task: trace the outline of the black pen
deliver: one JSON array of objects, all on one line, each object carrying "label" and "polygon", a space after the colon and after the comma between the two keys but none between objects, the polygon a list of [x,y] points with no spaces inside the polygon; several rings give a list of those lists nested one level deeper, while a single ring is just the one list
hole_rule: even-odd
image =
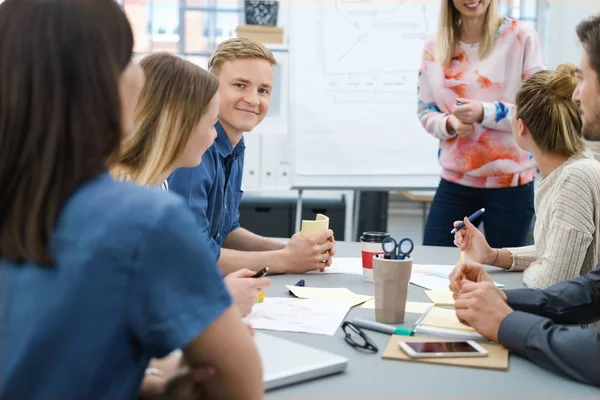
[{"label": "black pen", "polygon": [[255,274],[251,277],[254,278],[259,278],[264,276],[268,274],[269,269],[268,267],[264,267],[264,268],[260,270]]}]

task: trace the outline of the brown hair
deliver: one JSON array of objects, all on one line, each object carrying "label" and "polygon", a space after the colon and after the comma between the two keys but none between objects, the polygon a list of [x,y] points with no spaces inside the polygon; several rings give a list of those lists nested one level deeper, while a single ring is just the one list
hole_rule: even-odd
[{"label": "brown hair", "polygon": [[[435,54],[436,61],[440,62],[444,66],[449,66],[456,50],[460,44],[461,24],[461,13],[454,5],[452,0],[441,1],[441,7],[437,32]],[[492,50],[495,42],[496,33],[502,22],[502,20],[499,15],[497,0],[491,0],[485,15],[484,28],[483,36],[478,51],[480,59],[485,59]]]},{"label": "brown hair", "polygon": [[562,64],[557,67],[556,71],[548,70],[539,71],[524,81],[521,88],[516,97],[515,105],[517,118],[523,119],[529,130],[533,139],[541,151],[569,156],[583,152],[585,147],[582,137],[582,123],[577,104],[572,100],[572,96],[577,86],[576,68],[575,64]]},{"label": "brown hair", "polygon": [[262,44],[261,43],[251,39],[241,37],[229,39],[221,43],[216,49],[208,61],[208,68],[211,73],[215,75],[218,75],[224,63],[235,59],[254,58],[263,59],[267,61],[272,65],[277,65],[277,62],[271,51]]},{"label": "brown hair", "polygon": [[129,179],[138,184],[147,185],[153,182],[157,176],[168,170],[182,154],[190,136],[218,89],[218,82],[216,78],[198,66],[177,56],[166,53],[157,53],[145,57],[140,63],[145,73],[146,81],[135,110],[135,125],[134,134],[125,140],[121,147],[120,154],[115,157],[111,167],[111,174],[118,179]]},{"label": "brown hair", "polygon": [[596,72],[599,82],[600,80],[600,14],[597,15],[590,18],[579,23],[576,29],[579,40],[584,48],[589,58],[592,69]]},{"label": "brown hair", "polygon": [[133,44],[133,35],[126,16],[114,0],[5,0],[0,7],[0,133],[0,256],[18,263],[29,262],[52,264],[52,237],[58,213],[65,202],[81,184],[106,170],[106,158],[118,147],[121,135],[121,106],[119,94],[119,78],[131,60]]}]

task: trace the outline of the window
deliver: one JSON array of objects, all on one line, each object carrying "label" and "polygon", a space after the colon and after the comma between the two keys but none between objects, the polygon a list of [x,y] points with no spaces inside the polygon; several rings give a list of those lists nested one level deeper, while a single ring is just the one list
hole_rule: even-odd
[{"label": "window", "polygon": [[236,35],[235,29],[243,20],[243,0],[119,0],[131,23],[135,39],[135,46],[134,51],[138,55],[159,51],[165,51],[179,54],[205,68],[209,57],[219,43]]},{"label": "window", "polygon": [[511,18],[523,21],[530,24],[535,28],[537,28],[537,22],[538,0],[501,0],[499,3],[500,11],[501,15],[507,16]]}]

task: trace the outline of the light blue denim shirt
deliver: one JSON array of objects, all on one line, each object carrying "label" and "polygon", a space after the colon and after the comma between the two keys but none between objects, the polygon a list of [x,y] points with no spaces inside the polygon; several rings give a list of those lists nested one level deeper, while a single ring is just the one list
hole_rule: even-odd
[{"label": "light blue denim shirt", "polygon": [[189,209],[178,196],[156,190],[127,183],[116,183],[106,174],[81,186],[64,206],[56,223],[51,254],[56,265],[51,267],[31,263],[20,266],[0,257],[0,370],[4,376],[0,381],[0,398],[136,398],[150,357],[162,357],[174,350],[186,346],[231,305],[231,299],[225,287],[214,256],[202,242],[201,231]]}]

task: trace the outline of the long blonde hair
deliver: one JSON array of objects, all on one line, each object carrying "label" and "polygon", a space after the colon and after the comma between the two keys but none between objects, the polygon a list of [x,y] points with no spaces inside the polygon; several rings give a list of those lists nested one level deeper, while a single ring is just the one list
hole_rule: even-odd
[{"label": "long blonde hair", "polygon": [[542,152],[570,156],[582,153],[585,147],[582,137],[582,123],[577,104],[571,99],[578,83],[575,64],[560,64],[555,71],[549,70],[540,71],[532,75],[524,81],[515,101],[516,117],[524,121],[534,141]]},{"label": "long blonde hair", "polygon": [[[447,67],[450,64],[455,51],[460,43],[461,25],[461,14],[454,6],[452,0],[442,0],[436,41],[435,57],[438,62]],[[479,46],[479,58],[482,60],[488,56],[494,45],[496,33],[502,22],[502,20],[499,15],[497,0],[491,0],[485,15],[483,36]]]},{"label": "long blonde hair", "polygon": [[135,125],[134,134],[122,143],[119,153],[111,159],[111,174],[115,179],[130,180],[141,185],[149,185],[161,174],[173,168],[174,164],[184,151],[191,133],[206,110],[207,106],[218,90],[218,80],[212,75],[198,66],[177,56],[167,53],[155,53],[144,58],[140,63],[146,75],[146,81],[135,111]]}]

